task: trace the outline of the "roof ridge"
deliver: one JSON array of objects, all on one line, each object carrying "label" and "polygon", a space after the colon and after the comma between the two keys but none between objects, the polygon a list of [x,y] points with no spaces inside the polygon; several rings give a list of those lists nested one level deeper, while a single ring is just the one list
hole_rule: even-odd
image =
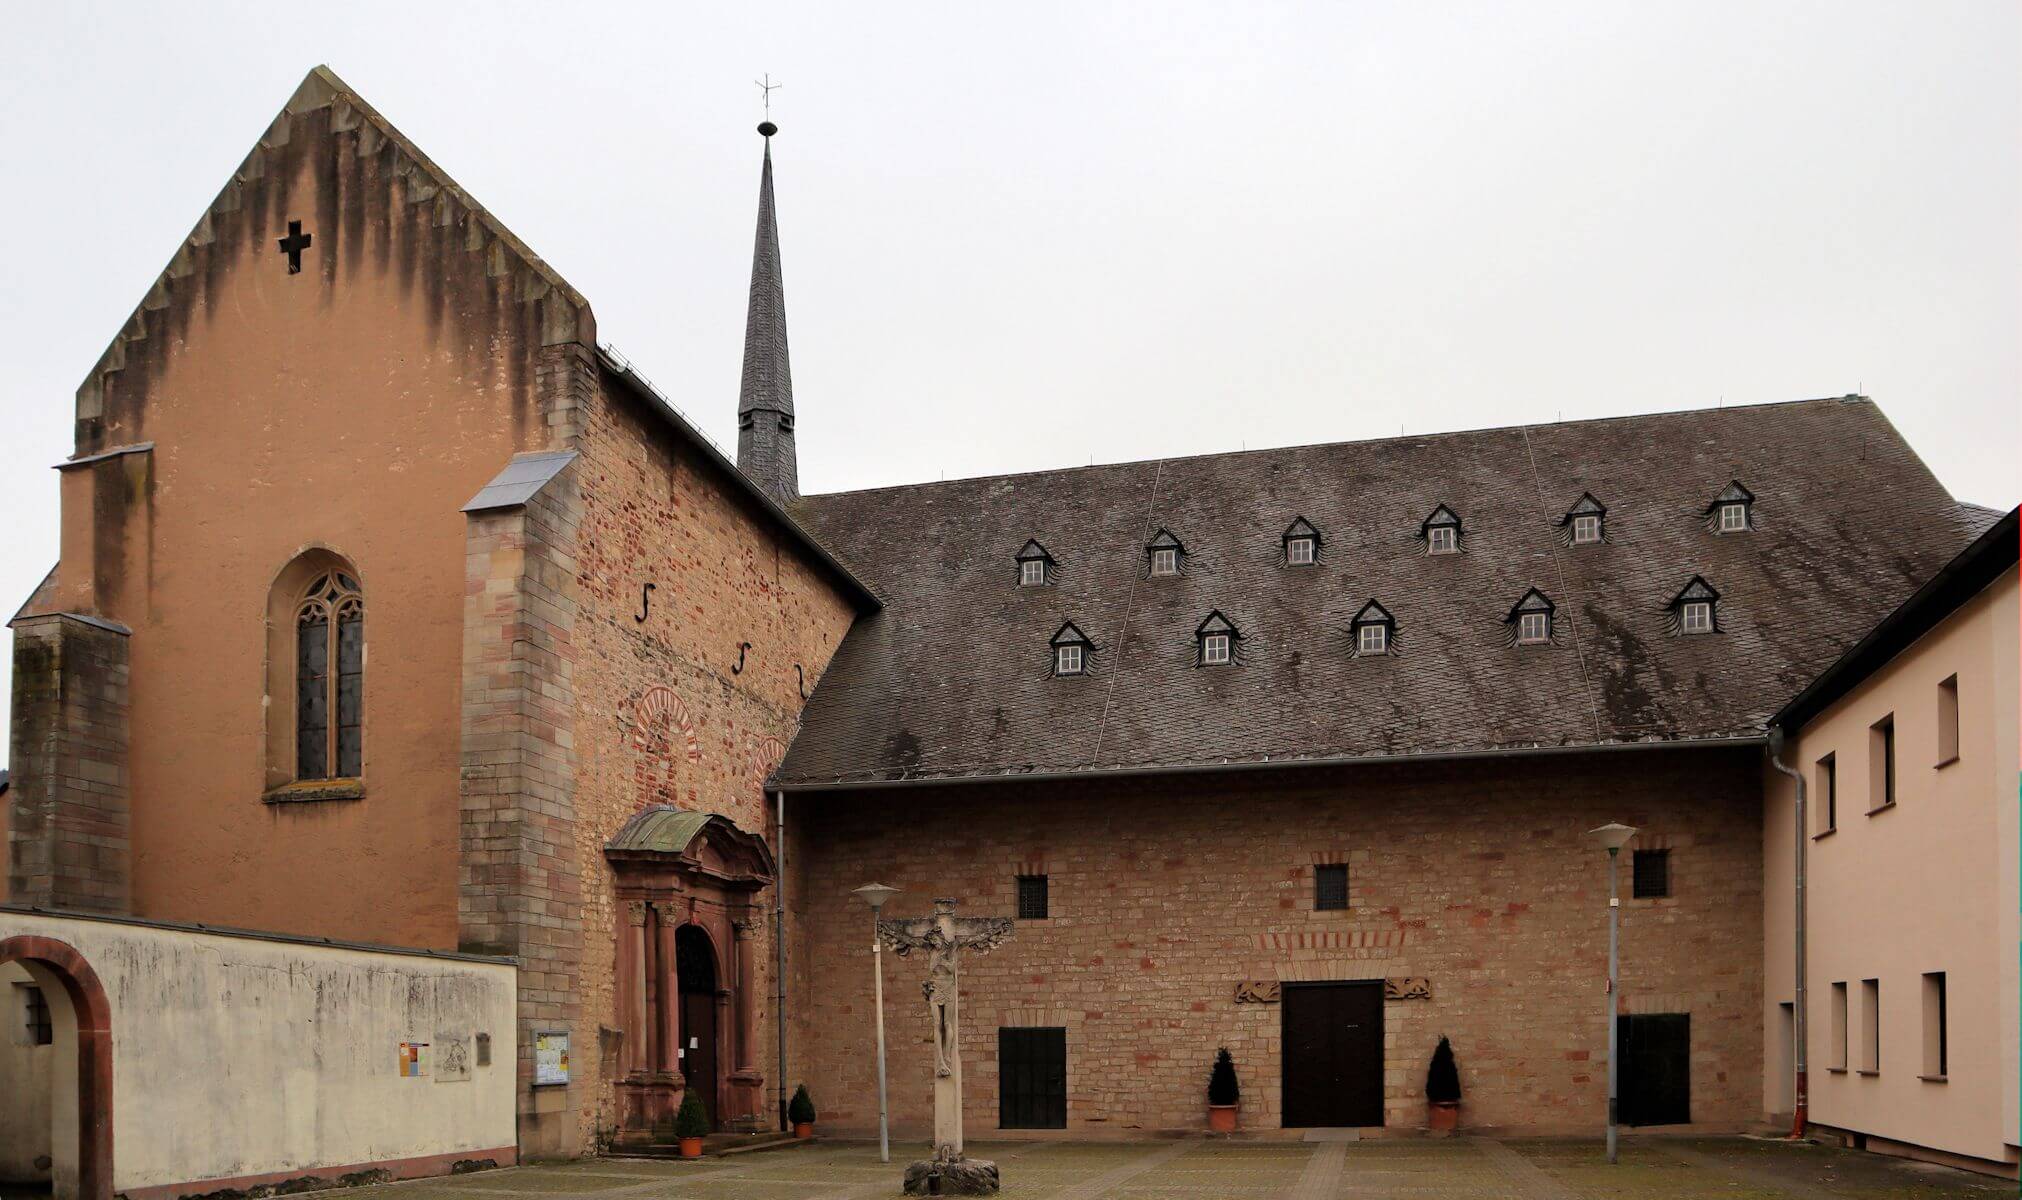
[{"label": "roof ridge", "polygon": [[1569,421],[1533,422],[1371,438],[1286,444],[1281,446],[1216,451],[1060,467],[1050,467],[825,492],[804,494],[803,499],[816,502],[838,497],[990,481],[1020,479],[1219,458],[1231,458],[1306,450],[1319,450],[1353,446],[1379,447],[1388,444],[1562,427],[1590,426],[1608,423],[1734,412],[1749,412],[1786,407],[1833,404],[1863,404],[1880,410],[1871,397],[1851,393],[1843,395],[1702,408],[1689,408],[1585,418]]}]

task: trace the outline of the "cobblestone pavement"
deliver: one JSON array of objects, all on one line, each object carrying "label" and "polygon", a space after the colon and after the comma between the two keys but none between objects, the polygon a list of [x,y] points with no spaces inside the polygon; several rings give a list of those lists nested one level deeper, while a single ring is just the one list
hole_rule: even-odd
[{"label": "cobblestone pavement", "polygon": [[[1625,1139],[1619,1165],[1606,1165],[1596,1141],[1458,1139],[1446,1140],[1374,1139],[1355,1142],[1304,1143],[1190,1140],[1131,1143],[1024,1142],[972,1143],[971,1154],[997,1160],[1011,1200],[1265,1200],[1279,1196],[1292,1200],[1582,1200],[1603,1197],[1631,1200],[1815,1200],[1828,1196],[1865,1200],[1934,1200],[2014,1196],[2017,1185],[1944,1168],[1815,1146],[1792,1146],[1746,1139]],[[900,1196],[899,1179],[906,1161],[925,1154],[925,1146],[893,1146],[893,1163],[880,1165],[874,1145],[824,1142],[802,1147],[691,1163],[611,1159],[521,1168],[375,1187],[355,1200],[752,1200],[878,1200]]]}]

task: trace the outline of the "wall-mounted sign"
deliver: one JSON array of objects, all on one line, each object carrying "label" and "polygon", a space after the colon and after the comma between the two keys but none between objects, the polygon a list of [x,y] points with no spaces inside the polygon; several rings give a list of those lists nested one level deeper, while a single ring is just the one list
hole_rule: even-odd
[{"label": "wall-mounted sign", "polygon": [[434,1077],[437,1083],[468,1081],[471,1077],[471,1058],[470,1043],[467,1037],[455,1032],[438,1031],[433,1047],[434,1067]]},{"label": "wall-mounted sign", "polygon": [[535,1035],[535,1086],[564,1085],[569,1083],[569,1035],[567,1031],[539,1031]]},{"label": "wall-mounted sign", "polygon": [[398,1074],[405,1078],[424,1077],[429,1074],[429,1043],[401,1042],[398,1049]]}]

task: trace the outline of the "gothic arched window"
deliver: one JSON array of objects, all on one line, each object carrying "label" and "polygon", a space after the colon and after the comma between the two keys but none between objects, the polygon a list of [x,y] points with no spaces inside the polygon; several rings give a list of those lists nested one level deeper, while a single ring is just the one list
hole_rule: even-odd
[{"label": "gothic arched window", "polygon": [[342,571],[333,570],[319,575],[303,593],[296,611],[296,779],[358,778],[362,771],[363,601],[357,581]]}]

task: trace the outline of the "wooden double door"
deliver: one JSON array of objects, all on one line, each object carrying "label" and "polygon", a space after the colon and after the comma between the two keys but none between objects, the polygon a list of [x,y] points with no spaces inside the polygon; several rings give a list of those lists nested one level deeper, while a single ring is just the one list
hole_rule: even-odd
[{"label": "wooden double door", "polygon": [[1281,993],[1282,1041],[1282,1122],[1285,1127],[1371,1127],[1383,1125],[1383,1027],[1384,985],[1381,980],[1284,984]]}]

